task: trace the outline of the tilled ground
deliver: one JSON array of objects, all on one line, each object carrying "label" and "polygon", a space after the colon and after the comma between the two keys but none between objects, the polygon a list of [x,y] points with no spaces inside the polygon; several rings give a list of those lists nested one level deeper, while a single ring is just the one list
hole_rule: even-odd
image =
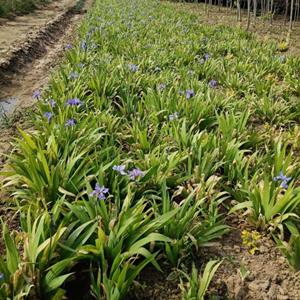
[{"label": "tilled ground", "polygon": [[[57,7],[52,3],[54,12],[60,12],[57,14],[51,14],[52,18],[41,25],[33,28],[14,42],[7,48],[7,52],[1,57],[0,66],[0,91],[0,120],[2,114],[0,144],[0,153],[7,153],[9,142],[16,126],[17,120],[21,114],[24,114],[25,108],[30,107],[33,103],[32,93],[35,90],[46,85],[53,69],[58,65],[63,55],[66,44],[71,40],[78,24],[83,16],[83,13],[93,0],[87,0],[84,7],[79,14],[73,10],[78,0],[68,1],[62,1]],[[6,31],[6,26],[11,26],[5,24],[0,26],[0,32]],[[33,16],[30,15],[21,17],[21,25],[27,16],[30,21]],[[17,18],[14,22],[19,22]],[[35,14],[40,13],[37,10]]]}]

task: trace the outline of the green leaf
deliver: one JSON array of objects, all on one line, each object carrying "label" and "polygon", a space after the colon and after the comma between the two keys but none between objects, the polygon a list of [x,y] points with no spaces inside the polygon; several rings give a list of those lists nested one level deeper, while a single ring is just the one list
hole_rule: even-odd
[{"label": "green leaf", "polygon": [[20,260],[18,250],[15,243],[12,239],[9,234],[8,229],[6,224],[3,224],[3,238],[5,243],[6,249],[6,253],[7,267],[10,273],[13,274],[15,273],[18,268],[18,267]]}]

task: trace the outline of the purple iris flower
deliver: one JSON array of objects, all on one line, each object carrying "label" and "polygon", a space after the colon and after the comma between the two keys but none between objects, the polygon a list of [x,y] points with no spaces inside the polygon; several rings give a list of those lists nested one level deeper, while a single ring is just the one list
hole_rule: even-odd
[{"label": "purple iris flower", "polygon": [[164,90],[166,88],[166,84],[162,83],[160,85],[159,83],[159,87],[158,85],[159,90]]},{"label": "purple iris flower", "polygon": [[126,175],[127,173],[125,171],[126,166],[124,165],[116,165],[112,167],[113,170],[118,172],[122,175]]},{"label": "purple iris flower", "polygon": [[65,49],[69,49],[68,50],[72,49],[73,45],[72,47],[72,44],[68,43],[65,47]]},{"label": "purple iris flower", "polygon": [[281,182],[280,186],[286,189],[288,188],[288,182],[292,180],[292,178],[290,177],[285,176],[282,171],[280,171],[279,176],[274,177],[273,179],[275,182],[280,181],[281,181]]},{"label": "purple iris flower", "polygon": [[172,120],[178,119],[179,115],[178,112],[174,112],[176,113],[169,115],[169,121],[174,121]]},{"label": "purple iris flower", "polygon": [[48,121],[49,124],[53,115],[52,112],[45,112],[44,115],[44,117],[46,117]]},{"label": "purple iris flower", "polygon": [[139,68],[137,65],[133,64],[128,64],[128,69],[129,67],[130,71],[135,72],[137,72]]},{"label": "purple iris flower", "polygon": [[195,96],[195,94],[194,90],[186,90],[186,94],[185,92],[186,96],[186,99],[190,99]]},{"label": "purple iris flower", "polygon": [[204,56],[204,60],[207,61],[210,57],[210,56],[207,52]]},{"label": "purple iris flower", "polygon": [[106,195],[108,192],[109,194],[109,189],[104,187],[105,186],[100,186],[97,182],[95,186],[95,187],[91,194],[89,195],[95,197],[96,197],[100,200],[105,200],[107,196]]},{"label": "purple iris flower", "polygon": [[279,57],[280,64],[281,63],[285,63],[286,61],[286,57],[283,55]]},{"label": "purple iris flower", "polygon": [[218,84],[216,80],[212,79],[213,80],[210,80],[208,85],[209,85],[210,88],[216,88]]},{"label": "purple iris flower", "polygon": [[34,91],[33,96],[34,99],[39,100],[41,97],[41,93],[39,89],[38,89]]},{"label": "purple iris flower", "polygon": [[50,107],[53,108],[56,106],[56,101],[54,99],[50,99],[48,103],[49,103]]},{"label": "purple iris flower", "polygon": [[67,127],[71,127],[76,125],[77,123],[78,122],[74,119],[70,119],[66,121],[65,126]]},{"label": "purple iris flower", "polygon": [[144,175],[145,175],[143,171],[142,171],[138,168],[136,168],[128,172],[129,177],[131,180],[135,180],[138,177],[144,177]]},{"label": "purple iris flower", "polygon": [[76,72],[71,72],[69,76],[70,79],[77,79],[79,76],[80,75]]},{"label": "purple iris flower", "polygon": [[72,98],[74,99],[69,99],[66,101],[66,105],[73,106],[77,106],[82,105],[82,102],[77,98]]},{"label": "purple iris flower", "polygon": [[81,49],[83,50],[87,50],[87,45],[86,41],[82,41],[81,44]]}]

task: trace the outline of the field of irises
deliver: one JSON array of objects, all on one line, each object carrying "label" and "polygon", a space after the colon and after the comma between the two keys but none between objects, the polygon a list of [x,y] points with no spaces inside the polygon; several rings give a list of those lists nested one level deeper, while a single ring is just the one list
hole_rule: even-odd
[{"label": "field of irises", "polygon": [[300,269],[300,190],[299,186],[300,114],[300,58],[282,56],[275,44],[259,42],[251,33],[222,26],[217,27],[200,24],[194,15],[175,12],[170,4],[149,0],[96,0],[93,8],[86,17],[79,30],[78,39],[66,45],[65,61],[55,73],[48,88],[34,93],[38,103],[32,118],[33,129],[27,132],[21,131],[6,169],[4,187],[11,195],[6,201],[20,218],[20,230],[10,232],[7,225],[3,224],[4,255],[0,261],[0,299],[126,299],[143,270],[162,270],[162,263],[178,273],[176,279],[183,299],[204,299],[214,275],[225,258],[219,257],[197,267],[193,262],[201,248],[226,237],[232,227],[229,220],[233,217],[245,219],[253,230],[243,231],[244,246],[255,256],[260,235],[268,236],[285,255],[292,271]]}]

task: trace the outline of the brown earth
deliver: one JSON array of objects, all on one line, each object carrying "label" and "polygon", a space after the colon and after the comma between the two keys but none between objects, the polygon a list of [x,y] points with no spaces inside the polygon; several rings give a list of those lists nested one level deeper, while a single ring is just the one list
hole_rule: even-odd
[{"label": "brown earth", "polygon": [[33,32],[37,29],[45,24],[49,21],[54,19],[57,13],[61,13],[65,11],[70,7],[74,6],[74,0],[63,0],[57,1],[57,0],[45,6],[41,6],[38,10],[30,14],[22,16],[18,16],[12,19],[0,19],[0,56],[2,60],[10,48],[14,48],[12,47],[25,38],[26,38],[27,34]]},{"label": "brown earth", "polygon": [[[75,13],[73,9],[78,0],[62,0],[64,1],[53,2],[43,10],[39,10],[32,14],[16,18],[13,22],[9,21],[3,23],[0,27],[0,46],[7,38],[14,42],[3,47],[0,63],[0,86],[0,118],[5,119],[1,121],[0,154],[8,152],[8,146],[7,142],[10,141],[20,115],[25,113],[24,108],[30,107],[33,103],[32,95],[35,90],[46,85],[52,72],[59,63],[63,55],[65,46],[72,38],[83,15]],[[82,12],[86,10],[91,4],[93,0],[87,0]],[[40,20],[33,23],[32,20],[39,14],[41,15]],[[0,161],[4,158],[0,156]],[[24,23],[28,24],[24,27]]]},{"label": "brown earth", "polygon": [[[225,299],[246,300],[296,300],[300,299],[300,272],[295,272],[289,267],[285,258],[276,247],[270,237],[264,236],[259,240],[259,247],[255,254],[250,254],[248,249],[243,245],[241,234],[242,230],[246,229],[249,231],[254,230],[247,222],[239,217],[234,217],[227,221],[232,228],[232,230],[218,242],[212,243],[210,247],[201,248],[199,252],[194,254],[194,259],[199,270],[203,270],[204,266],[209,259],[223,259],[223,262],[216,273],[210,288],[208,299],[221,300]],[[149,299],[164,300],[181,300],[181,295],[179,287],[179,272],[175,269],[171,270],[162,264],[164,273],[160,273],[151,267],[143,271],[140,277],[138,286],[136,285],[127,300],[145,300]],[[190,262],[185,262],[185,266],[190,268]]]},{"label": "brown earth", "polygon": [[219,243],[212,247],[203,249],[202,253],[205,259],[220,257],[225,259],[215,276],[214,281],[216,288],[225,283],[227,290],[227,298],[230,299],[248,300],[252,299],[273,300],[293,300],[300,299],[300,272],[294,272],[289,266],[285,258],[277,248],[273,241],[267,236],[262,236],[259,242],[258,250],[254,254],[250,254],[248,249],[243,245],[241,235],[242,230],[246,229],[250,232],[254,230],[248,223],[239,216],[230,221],[232,228],[231,232],[226,236]]}]

